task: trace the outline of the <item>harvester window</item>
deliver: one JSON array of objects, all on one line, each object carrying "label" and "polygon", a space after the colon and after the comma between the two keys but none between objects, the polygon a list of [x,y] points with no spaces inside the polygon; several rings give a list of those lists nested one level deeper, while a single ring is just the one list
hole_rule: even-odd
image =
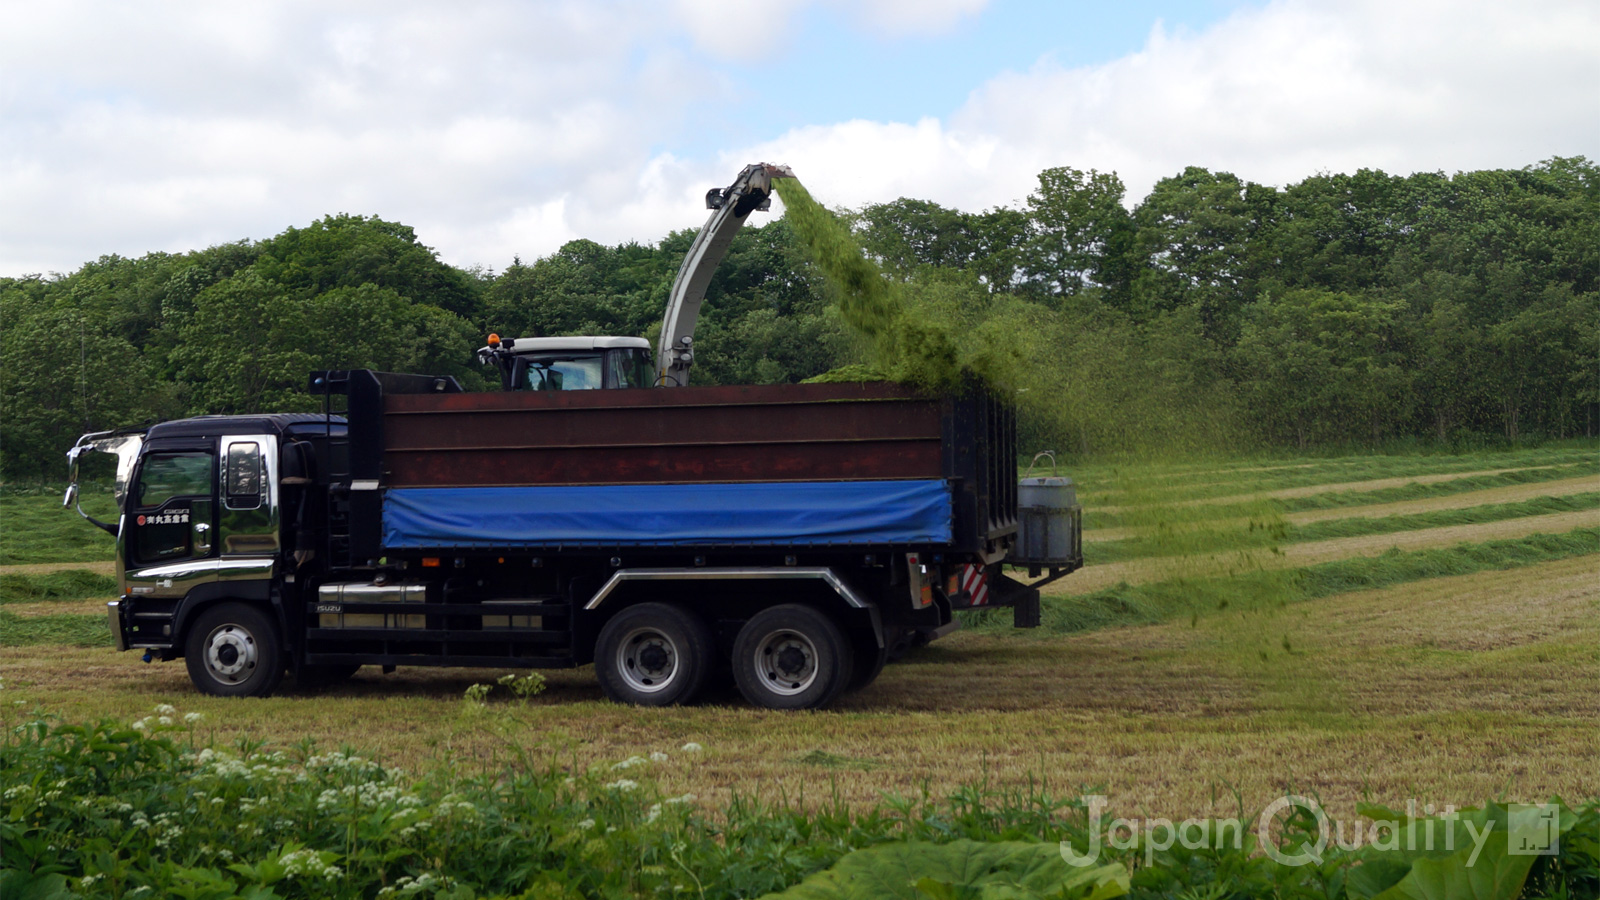
[{"label": "harvester window", "polygon": [[528,367],[523,386],[525,390],[544,391],[563,391],[597,389],[603,386],[601,357],[595,356],[534,361]]},{"label": "harvester window", "polygon": [[629,348],[609,351],[614,383],[607,386],[615,388],[644,388],[653,386],[654,372],[650,352],[643,349]]}]

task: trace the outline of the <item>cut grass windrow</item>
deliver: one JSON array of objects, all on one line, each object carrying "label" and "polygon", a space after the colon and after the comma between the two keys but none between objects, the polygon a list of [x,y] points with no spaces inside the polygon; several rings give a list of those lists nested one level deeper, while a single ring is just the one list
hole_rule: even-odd
[{"label": "cut grass windrow", "polygon": [[0,646],[11,647],[38,645],[50,645],[84,647],[109,647],[114,644],[105,615],[66,614],[34,616],[21,616],[0,609]]},{"label": "cut grass windrow", "polygon": [[1277,465],[1244,465],[1203,468],[1187,467],[1085,465],[1070,470],[1089,492],[1119,490],[1119,483],[1131,474],[1140,485],[1155,487],[1168,486],[1182,488],[1233,484],[1251,490],[1267,490],[1339,482],[1409,476],[1422,476],[1488,470],[1585,463],[1600,467],[1600,456],[1591,449],[1566,447],[1541,450],[1447,456],[1359,456],[1328,459],[1290,460]]},{"label": "cut grass windrow", "polygon": [[[1392,551],[1376,557],[1350,558],[1294,569],[1255,572],[1220,578],[1179,578],[1137,585],[1124,585],[1084,595],[1045,595],[1042,601],[1042,632],[1059,634],[1119,626],[1156,624],[1185,615],[1195,617],[1217,611],[1276,607],[1351,591],[1384,587],[1424,579],[1522,567],[1542,562],[1600,553],[1600,528],[1582,528],[1559,534],[1534,534],[1523,538],[1414,551]],[[981,631],[1002,631],[1010,629],[1010,615],[986,611],[970,614],[966,624]]]},{"label": "cut grass windrow", "polygon": [[1371,491],[1343,491],[1282,500],[1286,512],[1347,507],[1444,496],[1491,488],[1564,479],[1596,473],[1590,463],[1525,469],[1491,475],[1476,476],[1434,483],[1417,483]]},{"label": "cut grass windrow", "polygon": [[114,597],[117,593],[117,582],[115,578],[83,570],[67,570],[57,572],[37,574],[0,573],[0,604],[31,603],[54,601],[72,601],[103,597]]},{"label": "cut grass windrow", "polygon": [[1092,547],[1092,561],[1097,564],[1169,554],[1175,552],[1198,553],[1265,547],[1330,539],[1394,533],[1420,529],[1495,522],[1532,516],[1593,509],[1600,505],[1600,491],[1556,497],[1542,497],[1523,502],[1496,504],[1377,518],[1356,517],[1325,520],[1301,525],[1286,523],[1267,528],[1251,527],[1250,523],[1195,532],[1181,541],[1152,541],[1141,537],[1099,542]]},{"label": "cut grass windrow", "polygon": [[[1491,475],[1473,476],[1431,483],[1415,483],[1373,490],[1349,490],[1275,500],[1256,499],[1246,502],[1183,506],[1175,505],[1160,507],[1160,519],[1174,524],[1260,515],[1263,503],[1274,504],[1282,513],[1365,506],[1448,496],[1500,487],[1546,482],[1594,474],[1592,465],[1580,464],[1531,468]],[[1086,503],[1084,523],[1086,529],[1099,529],[1149,524],[1151,512],[1098,511]]]},{"label": "cut grass windrow", "polygon": [[[75,511],[61,507],[61,489],[54,486],[30,485],[0,487],[0,565],[108,560],[113,558],[115,542],[109,535],[87,523]],[[86,512],[103,520],[115,521],[117,514],[109,485],[84,484],[81,502]]]}]

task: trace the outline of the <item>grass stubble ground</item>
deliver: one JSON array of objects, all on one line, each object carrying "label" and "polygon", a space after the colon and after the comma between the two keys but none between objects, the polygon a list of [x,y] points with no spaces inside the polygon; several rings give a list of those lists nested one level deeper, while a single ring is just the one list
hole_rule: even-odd
[{"label": "grass stubble ground", "polygon": [[[876,804],[884,792],[937,794],[979,780],[1000,786],[1045,782],[1054,794],[1105,793],[1118,814],[1172,817],[1251,813],[1288,791],[1318,796],[1334,815],[1351,816],[1358,801],[1472,804],[1487,798],[1533,801],[1559,795],[1572,802],[1600,794],[1600,553],[1511,569],[1429,579],[1277,607],[1216,611],[1181,621],[1070,634],[958,633],[888,668],[878,682],[826,711],[793,715],[750,709],[726,689],[696,707],[661,710],[623,708],[604,702],[589,670],[547,672],[548,691],[487,725],[462,704],[465,688],[501,675],[499,671],[404,669],[388,676],[368,667],[342,687],[244,702],[203,697],[191,691],[181,663],[142,665],[135,654],[46,644],[0,648],[7,719],[41,707],[73,720],[135,717],[159,702],[202,713],[219,738],[353,747],[414,771],[440,764],[469,768],[505,765],[512,748],[581,767],[660,749],[674,758],[657,769],[664,791],[692,791],[713,808],[737,794],[810,803]],[[1418,546],[1554,531],[1595,523],[1596,511],[1286,546],[1283,565]],[[10,615],[102,615],[103,598],[7,603]],[[1222,470],[1286,472],[1301,481],[1321,465],[1329,487],[1350,490],[1341,466],[1297,463]],[[1095,565],[1058,583],[1062,592],[1080,593],[1106,580]],[[1483,490],[1482,502],[1505,502],[1537,495],[1494,488]],[[690,766],[673,751],[690,740],[707,748]],[[1560,479],[1526,487],[1573,492]]]}]

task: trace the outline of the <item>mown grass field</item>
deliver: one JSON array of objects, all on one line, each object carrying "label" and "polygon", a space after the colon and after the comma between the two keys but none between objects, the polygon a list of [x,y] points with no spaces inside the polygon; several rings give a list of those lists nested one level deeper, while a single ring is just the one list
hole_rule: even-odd
[{"label": "mown grass field", "polygon": [[547,673],[549,689],[491,729],[464,707],[462,692],[500,672],[367,669],[338,689],[240,702],[201,697],[190,690],[181,663],[146,665],[108,648],[102,606],[114,591],[104,569],[110,539],[57,507],[56,492],[9,489],[0,499],[6,569],[0,569],[0,669],[12,711],[39,707],[75,720],[131,717],[159,702],[202,713],[219,738],[351,747],[407,768],[489,765],[509,743],[582,766],[699,742],[707,749],[692,765],[675,761],[655,767],[666,791],[691,791],[713,809],[736,794],[871,806],[885,793],[943,792],[962,784],[1022,785],[1044,780],[1058,793],[1098,790],[1121,812],[1171,816],[1248,813],[1292,788],[1349,814],[1360,800],[1454,803],[1600,796],[1600,454],[1570,446],[1481,456],[1358,457],[1159,466],[1103,465],[1074,470],[1088,518],[1087,567],[1047,588],[1044,629],[1015,631],[1004,612],[972,617],[971,627],[890,667],[876,684],[823,712],[796,715],[749,709],[729,690],[689,709],[639,710],[606,704],[588,670]]}]

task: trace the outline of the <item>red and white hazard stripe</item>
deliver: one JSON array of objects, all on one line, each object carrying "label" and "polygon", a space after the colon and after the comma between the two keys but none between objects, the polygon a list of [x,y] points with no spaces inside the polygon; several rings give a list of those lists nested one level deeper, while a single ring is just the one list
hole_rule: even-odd
[{"label": "red and white hazard stripe", "polygon": [[988,598],[988,573],[985,567],[966,563],[962,568],[959,581],[960,589],[968,594],[971,606],[982,606],[987,604]]}]

